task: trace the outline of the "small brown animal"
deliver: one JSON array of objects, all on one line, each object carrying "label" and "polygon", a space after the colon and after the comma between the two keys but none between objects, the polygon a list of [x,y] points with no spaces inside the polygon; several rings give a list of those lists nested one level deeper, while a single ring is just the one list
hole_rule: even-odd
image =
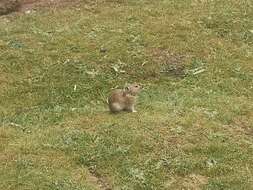
[{"label": "small brown animal", "polygon": [[136,100],[137,96],[141,90],[142,88],[142,86],[136,83],[134,83],[129,85],[124,89],[117,89],[112,92],[108,99],[108,103],[110,111],[113,113],[124,111],[137,112],[134,107]]}]

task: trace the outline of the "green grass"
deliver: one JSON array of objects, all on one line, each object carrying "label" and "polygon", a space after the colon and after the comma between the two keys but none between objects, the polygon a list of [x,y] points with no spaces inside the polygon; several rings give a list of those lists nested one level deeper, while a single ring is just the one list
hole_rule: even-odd
[{"label": "green grass", "polygon": [[[0,189],[6,190],[50,190],[106,189],[106,185],[112,189],[133,190],[165,189],[216,190],[250,190],[253,186],[253,85],[253,27],[253,7],[251,2],[246,0],[214,1],[179,0],[101,1],[97,3],[82,2],[80,9],[66,8],[54,10],[44,9],[28,14],[17,14],[0,17]],[[145,89],[140,95],[137,107],[138,113],[125,113],[114,115],[109,113],[105,101],[111,88],[135,81],[144,84]],[[107,51],[101,52],[101,47]]]}]

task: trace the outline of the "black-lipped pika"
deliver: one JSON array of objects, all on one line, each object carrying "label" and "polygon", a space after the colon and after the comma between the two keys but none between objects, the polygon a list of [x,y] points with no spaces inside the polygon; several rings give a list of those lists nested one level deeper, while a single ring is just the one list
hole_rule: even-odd
[{"label": "black-lipped pika", "polygon": [[108,99],[108,103],[110,111],[114,113],[118,112],[123,111],[137,112],[134,107],[136,100],[137,96],[141,90],[142,88],[142,86],[140,84],[134,83],[129,85],[124,89],[115,89],[111,94]]}]

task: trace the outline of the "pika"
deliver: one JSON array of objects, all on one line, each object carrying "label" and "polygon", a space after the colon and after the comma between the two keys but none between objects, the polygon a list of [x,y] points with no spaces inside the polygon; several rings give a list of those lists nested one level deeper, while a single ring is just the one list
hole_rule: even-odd
[{"label": "pika", "polygon": [[124,89],[117,89],[113,91],[110,95],[108,99],[108,102],[109,108],[112,113],[116,113],[122,111],[124,111],[137,112],[134,107],[134,106],[136,102],[137,96],[142,89],[142,87],[140,84],[134,83],[129,85]]}]

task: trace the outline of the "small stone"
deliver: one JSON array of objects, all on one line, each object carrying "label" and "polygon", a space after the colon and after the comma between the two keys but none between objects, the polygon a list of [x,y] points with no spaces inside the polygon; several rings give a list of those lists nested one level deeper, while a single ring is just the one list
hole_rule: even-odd
[{"label": "small stone", "polygon": [[30,10],[28,10],[24,12],[26,13],[24,14],[29,14],[33,11]]},{"label": "small stone", "polygon": [[107,51],[107,49],[105,48],[100,48],[100,52],[102,53],[106,53]]}]

